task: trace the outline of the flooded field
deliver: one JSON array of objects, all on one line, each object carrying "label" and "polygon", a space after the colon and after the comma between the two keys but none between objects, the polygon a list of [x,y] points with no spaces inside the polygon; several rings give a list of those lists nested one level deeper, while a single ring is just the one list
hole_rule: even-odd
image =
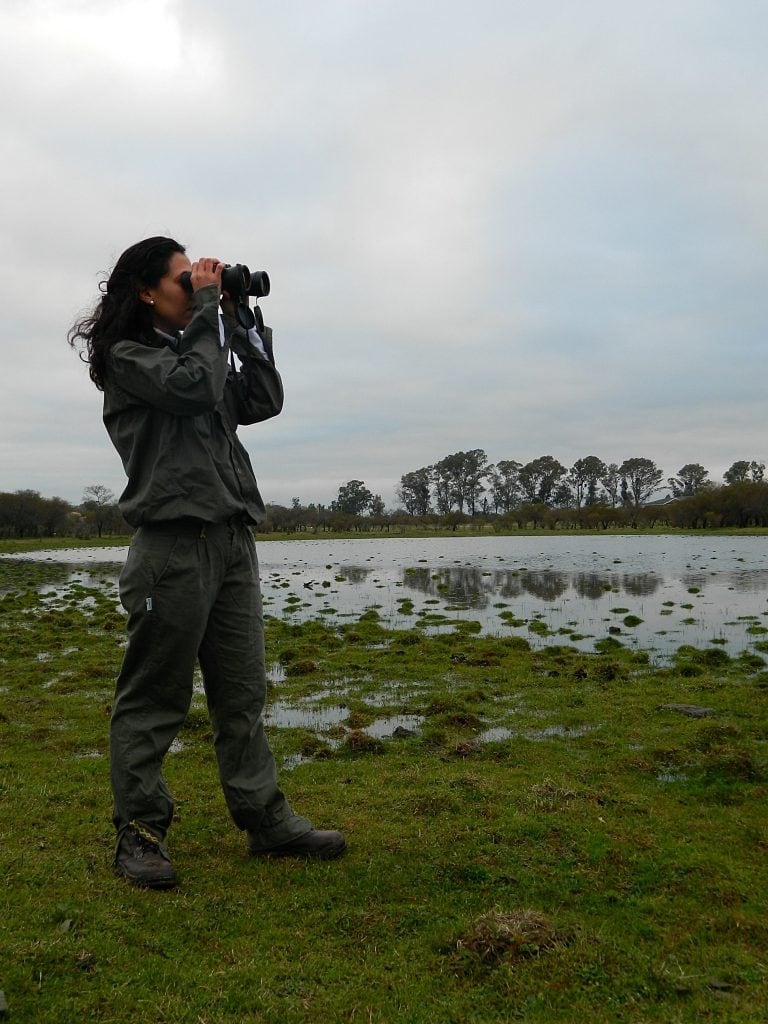
[{"label": "flooded field", "polygon": [[[347,621],[374,607],[386,626],[442,631],[465,621],[479,633],[523,636],[534,646],[566,643],[586,651],[609,636],[630,647],[643,648],[659,661],[681,645],[721,645],[731,654],[768,648],[768,537],[642,536],[557,536],[486,537],[482,538],[277,541],[259,544],[265,614],[291,620],[321,619]],[[46,563],[46,581],[40,588],[51,593],[73,581],[114,591],[125,548],[82,548],[2,557]],[[58,583],[49,582],[55,564]]]}]

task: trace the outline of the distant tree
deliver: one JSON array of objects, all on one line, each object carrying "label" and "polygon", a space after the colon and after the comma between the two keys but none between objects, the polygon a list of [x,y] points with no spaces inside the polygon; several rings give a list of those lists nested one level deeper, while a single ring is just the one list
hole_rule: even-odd
[{"label": "distant tree", "polygon": [[431,510],[431,492],[432,471],[430,467],[425,467],[405,474],[401,477],[398,497],[406,511],[413,516],[421,516],[428,515]]},{"label": "distant tree", "polygon": [[546,520],[548,509],[547,505],[541,502],[525,502],[520,505],[518,509],[518,521],[521,528],[524,528],[526,524],[531,523],[535,529],[542,526]]},{"label": "distant tree", "polygon": [[447,460],[443,459],[431,467],[431,481],[434,487],[435,503],[437,514],[444,515],[451,511],[455,500],[454,495],[453,472],[451,465]]},{"label": "distant tree", "polygon": [[619,503],[619,496],[621,481],[621,473],[617,464],[612,463],[607,466],[603,475],[601,476],[600,481],[603,487],[603,493],[601,497],[604,504],[609,504],[615,508]]},{"label": "distant tree", "polygon": [[723,478],[728,485],[747,482],[751,480],[753,482],[762,482],[764,478],[765,467],[765,463],[754,461],[741,460],[736,462],[723,474]]},{"label": "distant tree", "polygon": [[82,511],[96,528],[98,537],[102,537],[105,526],[109,520],[114,518],[115,508],[115,497],[112,491],[104,485],[96,484],[89,486],[84,489],[81,506]]},{"label": "distant tree", "polygon": [[[574,494],[566,477],[557,483],[551,495],[549,504],[552,509],[572,509],[575,501]],[[562,517],[561,518],[550,516],[550,522],[555,524],[561,521]]]},{"label": "distant tree", "polygon": [[456,532],[459,526],[468,521],[468,517],[462,511],[455,510],[448,513],[443,519],[442,527],[449,528]]},{"label": "distant tree", "polygon": [[624,461],[619,468],[622,484],[622,499],[624,504],[638,509],[658,489],[663,477],[663,472],[657,468],[654,462],[645,458],[632,458]]},{"label": "distant tree", "polygon": [[522,467],[520,463],[513,460],[501,460],[494,466],[488,466],[487,474],[490,484],[490,489],[495,511],[502,514],[511,510],[517,503],[519,495],[519,471]]},{"label": "distant tree", "polygon": [[707,495],[708,499],[716,496],[718,500],[717,510],[721,517],[721,525],[725,527],[732,526],[740,527],[755,526],[764,526],[768,521],[768,485],[763,481],[746,480],[718,489],[715,495]]},{"label": "distant tree", "polygon": [[733,463],[729,469],[723,474],[723,478],[728,485],[744,482],[748,480],[749,468],[750,463],[746,460],[741,460]]},{"label": "distant tree", "polygon": [[598,485],[607,472],[607,468],[604,462],[596,456],[590,455],[576,461],[569,471],[567,479],[573,493],[574,502],[577,509],[585,505],[594,505],[598,499]]},{"label": "distant tree", "polygon": [[523,497],[528,504],[549,504],[557,484],[566,473],[566,469],[560,462],[550,455],[545,455],[531,461],[520,468],[518,478]]},{"label": "distant tree", "polygon": [[380,495],[373,495],[369,504],[369,511],[371,516],[379,517],[383,517],[385,513],[385,504]]},{"label": "distant tree", "polygon": [[708,471],[699,464],[685,464],[678,472],[678,476],[667,478],[674,498],[679,498],[692,496],[702,489],[707,483]]},{"label": "distant tree", "polygon": [[614,505],[607,503],[597,503],[593,505],[586,506],[582,514],[581,525],[593,529],[601,528],[605,530],[623,520],[623,510]]},{"label": "distant tree", "polygon": [[459,452],[445,457],[433,466],[433,479],[438,493],[437,502],[439,511],[448,512],[456,505],[459,512],[466,510],[469,515],[475,515],[477,501],[485,489],[482,482],[488,472],[488,461],[486,453],[481,449]]},{"label": "distant tree", "polygon": [[720,525],[722,500],[717,492],[724,489],[709,482],[696,493],[689,496],[680,498],[666,506],[671,525],[684,528],[706,528]]},{"label": "distant tree", "polygon": [[465,507],[468,515],[472,516],[476,514],[478,501],[486,489],[483,482],[487,475],[489,466],[487,455],[483,449],[475,449],[464,452],[458,453],[460,461],[456,484],[460,511]]},{"label": "distant tree", "polygon": [[272,503],[268,503],[265,507],[266,516],[259,528],[261,532],[286,532],[292,526],[292,511],[284,506]]},{"label": "distant tree", "polygon": [[112,491],[104,485],[95,484],[89,486],[84,489],[82,501],[83,503],[91,501],[101,506],[110,504],[115,501],[115,497]]},{"label": "distant tree", "polygon": [[72,506],[65,499],[55,496],[49,499],[44,499],[42,526],[44,535],[49,536],[65,535],[70,529],[70,522],[73,511]]},{"label": "distant tree", "polygon": [[27,489],[21,489],[9,494],[4,494],[0,510],[0,521],[3,531],[7,535],[22,537],[33,537],[41,533],[45,515],[45,500],[38,491]]},{"label": "distant tree", "polygon": [[339,488],[337,499],[331,503],[331,512],[340,513],[352,516],[360,516],[369,509],[373,498],[372,492],[365,486],[363,481],[357,480],[351,480]]}]

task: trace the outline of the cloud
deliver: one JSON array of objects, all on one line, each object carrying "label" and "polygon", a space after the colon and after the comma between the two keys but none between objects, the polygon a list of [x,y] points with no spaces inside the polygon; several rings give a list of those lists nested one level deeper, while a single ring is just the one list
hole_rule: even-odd
[{"label": "cloud", "polygon": [[566,463],[591,452],[615,462],[642,453],[671,474],[691,460],[722,470],[737,459],[761,456],[761,382],[765,375],[768,130],[758,100],[768,85],[762,52],[768,10],[748,0],[732,11],[711,0],[630,7],[603,0],[545,0],[534,7],[490,0],[426,3],[296,0],[279,6],[235,0],[224,5],[136,0],[7,2],[0,13],[0,72],[6,153],[0,180],[6,201],[0,267],[7,313],[0,335],[6,362],[0,490],[32,486],[73,499],[96,480],[121,490],[121,468],[99,424],[99,398],[64,339],[70,322],[96,297],[97,282],[127,244],[152,233],[172,233],[195,255],[210,254],[269,270],[274,292],[261,303],[274,331],[288,402],[280,419],[242,433],[268,497],[329,501],[345,479],[360,478],[392,504],[399,475],[458,450],[482,446],[492,460],[552,454]]}]

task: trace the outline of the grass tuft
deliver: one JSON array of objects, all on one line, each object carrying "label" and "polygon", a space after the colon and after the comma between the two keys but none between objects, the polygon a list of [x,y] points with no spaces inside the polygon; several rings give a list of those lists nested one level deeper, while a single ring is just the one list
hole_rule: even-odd
[{"label": "grass tuft", "polygon": [[557,931],[551,921],[543,914],[530,909],[506,912],[496,909],[480,916],[472,924],[468,931],[456,941],[457,949],[464,950],[478,958],[483,964],[492,966],[540,955],[566,942],[566,935]]}]

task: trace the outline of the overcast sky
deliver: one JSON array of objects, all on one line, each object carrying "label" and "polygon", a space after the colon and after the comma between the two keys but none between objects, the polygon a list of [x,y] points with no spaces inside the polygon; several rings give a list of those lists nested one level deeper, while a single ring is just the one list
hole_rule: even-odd
[{"label": "overcast sky", "polygon": [[344,481],[360,478],[392,508],[400,476],[462,449],[483,448],[492,462],[551,454],[567,466],[590,453],[609,461],[651,457],[668,477],[689,461],[702,463],[716,481],[736,459],[766,459],[766,325],[768,321],[768,4],[761,0],[378,0],[1,0],[0,77],[2,112],[2,416],[0,492],[28,487],[77,502],[90,483],[123,490],[122,468],[101,424],[101,398],[64,337],[75,316],[95,302],[98,284],[127,245],[151,234],[169,234],[187,246],[190,257],[211,256],[269,270],[273,293],[261,302],[287,392],[285,410],[275,421],[241,430],[266,501],[331,501]]}]

